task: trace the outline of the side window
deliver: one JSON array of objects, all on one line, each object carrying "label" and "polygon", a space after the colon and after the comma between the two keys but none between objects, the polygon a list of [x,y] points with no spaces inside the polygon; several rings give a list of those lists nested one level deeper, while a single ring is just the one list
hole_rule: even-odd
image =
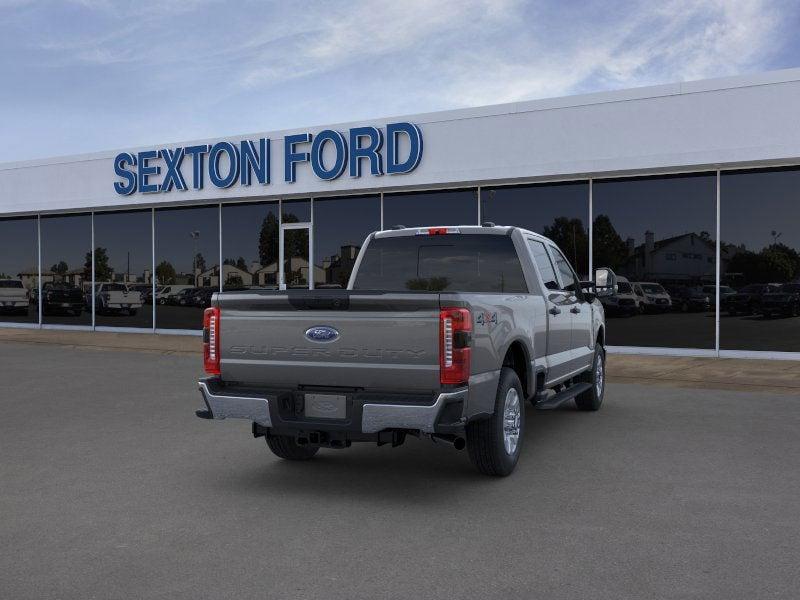
[{"label": "side window", "polygon": [[579,283],[575,275],[573,270],[564,256],[556,247],[551,246],[557,268],[564,286],[563,289],[574,292],[580,289]]},{"label": "side window", "polygon": [[528,243],[532,253],[534,260],[541,275],[545,287],[550,290],[558,290],[560,287],[556,276],[554,267],[545,247],[543,243],[532,239],[528,239]]}]

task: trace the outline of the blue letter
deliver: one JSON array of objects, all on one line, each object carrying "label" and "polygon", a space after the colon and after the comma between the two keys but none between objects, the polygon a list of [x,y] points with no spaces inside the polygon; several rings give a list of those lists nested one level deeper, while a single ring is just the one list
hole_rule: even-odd
[{"label": "blue letter", "polygon": [[172,190],[173,186],[182,191],[187,189],[186,182],[180,169],[182,161],[184,157],[184,148],[178,148],[174,150],[164,149],[159,151],[160,156],[164,159],[167,169],[161,185],[161,191],[168,192]]},{"label": "blue letter", "polygon": [[[237,147],[229,142],[219,142],[212,147],[209,154],[208,164],[210,181],[217,187],[222,188],[230,187],[236,180],[239,174],[239,155]],[[229,171],[226,177],[221,177],[219,169],[220,163],[221,152],[224,152],[228,154],[230,166]]]},{"label": "blue letter", "polygon": [[209,151],[209,147],[206,143],[202,145],[199,145],[187,147],[184,150],[186,155],[191,155],[193,159],[193,188],[197,190],[203,189],[204,185],[204,177],[203,160],[204,154]]},{"label": "blue letter", "polygon": [[311,141],[311,135],[308,133],[285,136],[284,141],[285,182],[295,183],[296,178],[296,162],[308,162],[310,157],[308,152],[296,152],[294,148],[296,144],[303,143],[307,143]]},{"label": "blue letter", "polygon": [[[350,156],[349,171],[350,177],[361,177],[361,158],[368,158],[370,162],[370,171],[372,175],[383,175],[382,157],[380,154],[383,144],[383,136],[382,131],[374,127],[359,127],[350,130]],[[370,139],[369,145],[365,147],[360,147],[361,139],[368,136]]]},{"label": "blue letter", "polygon": [[[421,131],[416,125],[406,122],[387,124],[387,135],[388,139],[387,156],[387,173],[392,174],[397,174],[410,172],[416,168],[421,160],[423,149],[423,143]],[[410,150],[409,155],[406,161],[402,163],[397,163],[398,137],[402,133],[408,136],[410,144]]]},{"label": "blue letter", "polygon": [[[331,130],[324,130],[317,134],[313,142],[311,152],[311,162],[314,173],[321,179],[326,180],[330,180],[338,178],[343,172],[347,162],[347,148],[345,140],[341,133]],[[329,141],[334,144],[335,152],[335,161],[332,168],[326,170],[323,161],[323,155],[325,143]]]},{"label": "blue letter", "polygon": [[252,141],[248,140],[241,141],[241,145],[240,155],[241,159],[240,172],[240,181],[241,185],[250,185],[253,171],[259,183],[264,184],[270,184],[270,140],[262,138],[258,141],[260,149],[258,153]]},{"label": "blue letter", "polygon": [[139,188],[142,193],[153,193],[159,191],[159,185],[149,183],[149,177],[152,175],[159,175],[161,170],[159,166],[149,166],[149,161],[158,158],[158,153],[154,150],[138,152],[138,175],[140,184]]},{"label": "blue letter", "polygon": [[124,195],[128,195],[136,191],[137,183],[136,173],[126,170],[124,165],[129,164],[136,167],[137,162],[135,157],[129,153],[120,153],[115,157],[114,168],[115,172],[118,176],[127,181],[127,183],[115,182],[114,187],[117,194]]}]

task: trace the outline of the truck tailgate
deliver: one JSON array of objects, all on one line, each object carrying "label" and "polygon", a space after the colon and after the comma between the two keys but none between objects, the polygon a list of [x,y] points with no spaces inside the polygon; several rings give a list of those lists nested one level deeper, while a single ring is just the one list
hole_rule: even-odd
[{"label": "truck tailgate", "polygon": [[[339,290],[293,291],[287,292],[226,292],[216,298],[221,310],[220,328],[221,376],[224,381],[293,389],[299,386],[343,387],[371,390],[424,392],[439,389],[439,294],[371,293]],[[328,335],[314,335],[312,329]]]}]

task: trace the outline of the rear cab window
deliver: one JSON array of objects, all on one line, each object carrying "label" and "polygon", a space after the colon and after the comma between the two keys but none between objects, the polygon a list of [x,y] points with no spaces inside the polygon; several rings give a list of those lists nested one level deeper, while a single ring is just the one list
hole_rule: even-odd
[{"label": "rear cab window", "polygon": [[353,289],[398,292],[409,291],[485,293],[524,293],[528,292],[519,258],[511,238],[505,235],[457,234],[448,234],[439,236],[404,236],[375,238],[370,241],[356,273]]}]

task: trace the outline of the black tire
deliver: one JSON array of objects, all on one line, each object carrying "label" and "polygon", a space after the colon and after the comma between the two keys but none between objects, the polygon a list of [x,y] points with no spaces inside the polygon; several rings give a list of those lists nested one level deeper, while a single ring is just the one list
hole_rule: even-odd
[{"label": "black tire", "polygon": [[274,436],[266,435],[266,442],[270,450],[277,456],[283,459],[297,461],[311,459],[319,450],[319,446],[300,446],[293,437],[287,436]]},{"label": "black tire", "polygon": [[600,409],[604,397],[606,377],[605,372],[605,351],[602,345],[598,343],[596,346],[591,370],[580,377],[581,381],[591,384],[591,388],[575,397],[575,404],[579,410],[588,411],[596,411]]},{"label": "black tire", "polygon": [[[512,473],[519,459],[525,431],[525,414],[524,410],[525,398],[519,378],[513,369],[504,367],[501,371],[494,407],[494,414],[489,418],[469,423],[466,428],[467,447],[470,459],[477,470],[486,475],[497,476],[507,476]],[[504,415],[507,399],[513,403],[512,389],[516,392],[518,436],[516,443],[511,452],[507,452],[504,440]]]}]

